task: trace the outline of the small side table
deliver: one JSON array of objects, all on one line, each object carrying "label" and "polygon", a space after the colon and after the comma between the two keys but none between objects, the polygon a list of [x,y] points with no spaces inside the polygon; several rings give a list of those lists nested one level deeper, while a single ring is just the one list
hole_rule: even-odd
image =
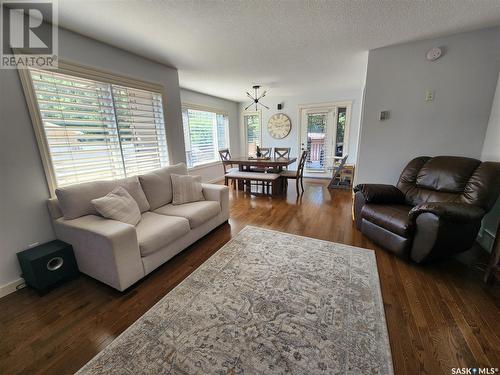
[{"label": "small side table", "polygon": [[59,240],[55,240],[17,253],[18,260],[21,267],[23,277],[27,285],[37,290],[40,294],[44,294],[55,286],[65,281],[75,277],[79,274],[78,268],[71,245]]},{"label": "small side table", "polygon": [[500,279],[500,223],[499,225],[496,234],[492,249],[491,257],[485,273],[484,280],[487,283],[493,283],[495,278]]}]

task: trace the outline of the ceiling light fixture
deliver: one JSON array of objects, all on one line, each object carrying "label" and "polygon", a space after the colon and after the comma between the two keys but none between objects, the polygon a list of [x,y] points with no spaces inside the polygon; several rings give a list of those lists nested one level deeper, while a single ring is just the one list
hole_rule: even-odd
[{"label": "ceiling light fixture", "polygon": [[252,101],[253,102],[244,109],[246,110],[252,106],[253,105],[255,105],[255,109],[257,112],[258,108],[258,105],[260,105],[267,109],[269,109],[270,108],[260,102],[260,98],[261,99],[266,96],[267,90],[264,90],[262,94],[258,97],[258,90],[262,87],[259,85],[255,85],[251,88],[253,88],[255,93],[253,97],[247,90],[246,94]]}]

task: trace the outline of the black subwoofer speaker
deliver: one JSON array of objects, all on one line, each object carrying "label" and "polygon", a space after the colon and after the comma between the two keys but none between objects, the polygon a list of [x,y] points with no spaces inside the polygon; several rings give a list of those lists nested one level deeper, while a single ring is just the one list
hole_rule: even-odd
[{"label": "black subwoofer speaker", "polygon": [[22,271],[22,276],[28,286],[32,287],[41,293],[45,292],[65,281],[77,276],[79,272],[73,251],[72,246],[60,240],[55,240],[48,243],[28,249],[17,254]]}]

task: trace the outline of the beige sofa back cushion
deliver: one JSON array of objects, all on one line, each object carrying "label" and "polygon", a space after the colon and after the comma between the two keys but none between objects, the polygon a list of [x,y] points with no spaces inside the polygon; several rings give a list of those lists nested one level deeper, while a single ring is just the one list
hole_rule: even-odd
[{"label": "beige sofa back cushion", "polygon": [[172,187],[171,174],[183,175],[187,175],[187,167],[183,162],[175,165],[165,167],[143,175],[139,176],[140,183],[150,205],[150,209],[154,210],[172,201]]},{"label": "beige sofa back cushion", "polygon": [[115,187],[120,186],[126,189],[128,193],[132,196],[139,206],[141,213],[149,210],[150,206],[142,189],[137,176],[127,178],[114,181],[96,181],[72,185],[56,189],[56,195],[58,199],[60,208],[63,214],[66,219],[74,219],[86,215],[98,215],[97,211],[90,201],[104,196],[111,192]]}]

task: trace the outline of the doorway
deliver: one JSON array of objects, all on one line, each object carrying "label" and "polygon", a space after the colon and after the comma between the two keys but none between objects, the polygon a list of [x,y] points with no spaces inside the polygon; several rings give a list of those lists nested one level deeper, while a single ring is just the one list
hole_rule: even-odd
[{"label": "doorway", "polygon": [[300,128],[300,151],[308,149],[308,155],[305,167],[305,172],[312,177],[320,177],[329,178],[332,172],[335,161],[341,159],[348,153],[348,140],[350,116],[352,102],[340,102],[338,103],[329,103],[313,105],[300,106],[300,117],[301,121]]}]

